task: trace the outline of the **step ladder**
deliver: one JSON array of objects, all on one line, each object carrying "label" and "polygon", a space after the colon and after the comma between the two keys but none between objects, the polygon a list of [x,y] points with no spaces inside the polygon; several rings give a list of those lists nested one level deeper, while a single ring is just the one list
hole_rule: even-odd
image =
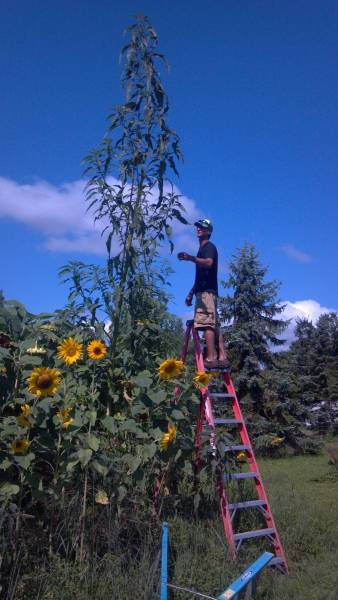
[{"label": "step ladder", "polygon": [[[208,427],[210,434],[209,438],[213,454],[216,454],[216,430],[220,427],[236,429],[240,444],[225,445],[223,449],[225,456],[240,452],[245,453],[247,468],[245,472],[227,473],[224,464],[218,473],[217,484],[220,502],[220,509],[224,530],[228,543],[231,558],[235,561],[243,542],[253,538],[264,538],[270,541],[274,550],[274,557],[270,562],[270,566],[274,566],[284,573],[288,573],[288,567],[278,532],[256,460],[254,452],[231,378],[227,371],[220,372],[223,390],[212,392],[214,377],[209,385],[201,390],[201,399],[196,434],[196,464],[198,468],[201,444],[201,435],[204,425]],[[197,372],[205,372],[203,356],[199,336],[194,326],[194,320],[187,320],[181,359],[185,363],[190,339],[193,339]],[[244,510],[257,510],[263,515],[266,527],[246,532],[234,532],[235,515]],[[252,481],[256,491],[257,499],[238,502],[230,502],[228,493],[229,481],[248,479]],[[223,418],[217,414],[231,411],[231,418]]]}]

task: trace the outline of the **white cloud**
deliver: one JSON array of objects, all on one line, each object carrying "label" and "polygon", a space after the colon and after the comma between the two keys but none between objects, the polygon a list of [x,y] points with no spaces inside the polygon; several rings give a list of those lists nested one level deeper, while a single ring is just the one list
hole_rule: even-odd
[{"label": "white cloud", "polygon": [[[0,176],[0,218],[7,218],[23,224],[40,233],[43,239],[43,246],[50,251],[54,252],[89,253],[100,255],[106,254],[105,239],[101,237],[101,231],[107,223],[101,221],[95,224],[92,214],[86,211],[87,206],[84,197],[85,180],[78,180],[58,186],[54,186],[45,181],[40,181],[30,184],[21,184]],[[176,245],[188,249],[195,250],[197,246],[192,231],[177,220],[173,225],[173,232]],[[189,223],[193,223],[200,215],[194,200],[182,195],[180,199],[186,210],[185,216]],[[119,182],[113,179],[109,182],[113,185]],[[174,192],[180,194],[180,190],[174,186]],[[165,188],[169,189],[169,183]]]},{"label": "white cloud", "polygon": [[305,264],[310,262],[313,260],[312,256],[311,256],[296,248],[292,245],[291,244],[287,244],[279,247],[280,250],[285,253],[288,257],[297,261]]},{"label": "white cloud", "polygon": [[297,317],[298,318],[306,318],[315,324],[320,315],[334,311],[336,310],[331,308],[331,309],[321,305],[315,300],[310,299],[308,300],[302,300],[294,302],[286,301],[282,303],[285,304],[285,308],[281,316],[285,321],[291,319],[291,321],[287,328],[283,333],[281,337],[287,341],[284,346],[278,348],[287,349],[291,343],[295,339],[294,332]]}]

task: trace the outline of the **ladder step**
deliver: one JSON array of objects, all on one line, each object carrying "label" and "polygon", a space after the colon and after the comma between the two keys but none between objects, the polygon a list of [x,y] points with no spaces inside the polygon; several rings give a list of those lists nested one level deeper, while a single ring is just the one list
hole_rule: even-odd
[{"label": "ladder step", "polygon": [[211,392],[209,395],[209,397],[213,399],[216,398],[233,398],[236,396],[233,394],[225,393],[221,393]]},{"label": "ladder step", "polygon": [[234,452],[238,451],[251,450],[251,447],[248,445],[227,445],[229,446],[224,446],[224,452]]},{"label": "ladder step", "polygon": [[234,503],[231,503],[227,506],[231,509],[252,508],[262,506],[267,506],[267,501],[265,500],[255,500],[251,501],[246,501]]},{"label": "ladder step", "polygon": [[232,418],[215,418],[214,421],[215,425],[221,425],[225,424],[229,425],[233,424],[241,424],[242,422],[241,420]]},{"label": "ladder step", "polygon": [[268,536],[276,533],[276,530],[273,528],[267,528],[265,529],[249,531],[241,533],[234,534],[234,541],[238,541],[251,538]]},{"label": "ladder step", "polygon": [[247,472],[243,473],[235,473],[227,475],[225,475],[226,480],[227,479],[231,479],[236,480],[250,478],[259,478],[259,474],[256,472]]}]

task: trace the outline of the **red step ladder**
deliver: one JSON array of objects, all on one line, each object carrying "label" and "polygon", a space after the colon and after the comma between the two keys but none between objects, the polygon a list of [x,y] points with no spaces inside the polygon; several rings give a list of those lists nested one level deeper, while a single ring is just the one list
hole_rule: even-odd
[{"label": "red step ladder", "polygon": [[[270,541],[274,549],[275,558],[271,560],[270,565],[276,567],[284,573],[288,573],[288,567],[277,529],[263,484],[259,469],[233,384],[228,372],[221,372],[224,391],[212,393],[208,386],[201,390],[201,400],[196,437],[196,455],[199,456],[202,429],[205,424],[209,427],[210,435],[210,441],[213,451],[216,451],[216,428],[227,426],[236,427],[241,440],[238,444],[224,446],[224,454],[241,452],[245,453],[248,468],[245,472],[225,473],[225,469],[221,469],[218,478],[218,489],[220,501],[220,510],[225,534],[228,542],[231,558],[235,560],[243,541],[253,538],[265,538]],[[234,518],[237,511],[258,509],[264,517],[266,528],[237,533],[233,529]],[[229,501],[226,484],[232,480],[242,480],[250,478],[256,489],[257,499],[233,503]],[[199,372],[205,372],[203,356],[198,333],[195,329],[193,320],[188,320],[181,357],[185,363],[191,336],[194,344],[196,367]],[[232,418],[218,418],[217,412],[222,412],[222,407],[232,410]]]}]

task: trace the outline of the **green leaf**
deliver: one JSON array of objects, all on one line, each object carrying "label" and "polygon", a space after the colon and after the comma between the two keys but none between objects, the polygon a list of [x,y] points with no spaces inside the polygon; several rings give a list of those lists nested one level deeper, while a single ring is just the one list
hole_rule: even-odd
[{"label": "green leaf", "polygon": [[140,465],[142,461],[140,457],[138,456],[126,455],[123,457],[123,461],[128,465],[130,472],[133,473],[137,470]]},{"label": "green leaf", "polygon": [[166,401],[167,397],[167,393],[163,390],[155,391],[149,390],[147,394],[151,401],[156,404],[161,404],[161,403]]},{"label": "green leaf", "polygon": [[77,453],[77,455],[82,465],[82,466],[86,466],[89,462],[92,456],[92,450],[88,448],[81,448]]},{"label": "green leaf", "polygon": [[152,383],[152,378],[150,372],[146,370],[140,372],[137,376],[132,378],[132,382],[136,385],[140,387],[149,387]]},{"label": "green leaf", "polygon": [[119,486],[118,489],[118,498],[120,502],[122,501],[127,494],[127,488],[124,486]]},{"label": "green leaf", "polygon": [[132,418],[127,420],[121,423],[120,428],[121,431],[127,431],[131,433],[134,433],[141,436],[142,437],[147,436],[143,431]]},{"label": "green leaf", "polygon": [[87,417],[91,425],[94,426],[96,422],[97,414],[97,412],[95,411],[86,411],[85,414]]},{"label": "green leaf", "polygon": [[176,409],[174,409],[171,414],[171,417],[176,420],[180,420],[185,419],[184,415],[180,410]]},{"label": "green leaf", "polygon": [[87,443],[89,447],[90,448],[94,451],[97,451],[99,447],[100,443],[99,439],[95,436],[91,434],[87,438]]},{"label": "green leaf", "polygon": [[9,483],[5,483],[0,486],[0,494],[6,496],[11,496],[16,494],[20,491],[20,487],[18,485]]},{"label": "green leaf", "polygon": [[145,459],[152,459],[155,454],[158,448],[157,444],[156,444],[153,442],[149,444],[144,444],[141,449],[142,457]]},{"label": "green leaf", "polygon": [[30,453],[24,456],[17,456],[15,457],[15,461],[25,470],[27,470],[29,467],[32,461],[35,457],[36,456],[32,453]]},{"label": "green leaf", "polygon": [[66,468],[67,472],[71,472],[74,468],[79,462],[79,459],[75,459],[77,460],[70,460],[67,464]]},{"label": "green leaf", "polygon": [[101,475],[106,476],[108,472],[108,470],[107,466],[95,460],[93,460],[91,464],[91,466],[95,471]]},{"label": "green leaf", "polygon": [[114,418],[110,416],[108,416],[101,420],[101,422],[105,429],[106,429],[111,433],[116,433],[116,424]]},{"label": "green leaf", "polygon": [[12,464],[12,462],[7,459],[9,458],[5,458],[0,464],[0,469],[3,470],[7,470]]}]

